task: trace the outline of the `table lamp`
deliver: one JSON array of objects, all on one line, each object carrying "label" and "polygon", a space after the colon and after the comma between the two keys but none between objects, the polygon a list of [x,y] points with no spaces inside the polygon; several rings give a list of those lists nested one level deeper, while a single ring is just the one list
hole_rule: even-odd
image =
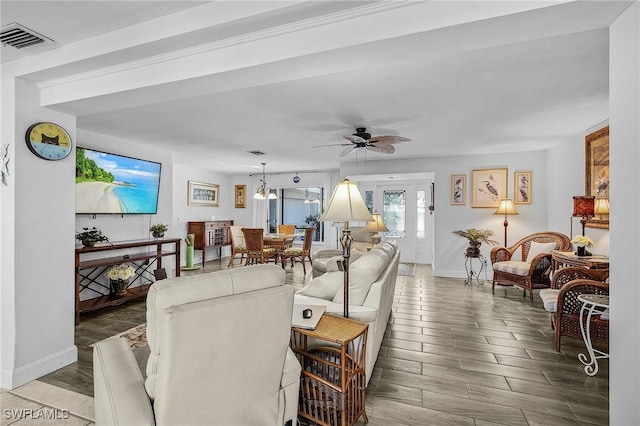
[{"label": "table lamp", "polygon": [[374,212],[372,215],[374,220],[368,223],[365,229],[365,231],[374,233],[371,237],[371,243],[372,247],[377,244],[381,242],[381,238],[377,232],[384,232],[388,231],[388,229],[383,222],[381,214]]},{"label": "table lamp", "polygon": [[349,262],[352,239],[351,232],[349,228],[349,221],[365,221],[369,222],[374,220],[366,205],[362,196],[358,189],[356,184],[347,179],[336,185],[326,210],[322,215],[320,220],[334,222],[340,221],[344,223],[341,241],[342,248],[344,281],[343,282],[344,291],[343,314],[345,318],[349,317],[348,309],[349,283]]},{"label": "table lamp", "polygon": [[507,198],[501,200],[498,208],[494,214],[504,214],[504,223],[503,221],[504,229],[504,247],[507,247],[507,234],[508,222],[507,215],[518,215],[518,213],[515,209],[512,199]]},{"label": "table lamp", "polygon": [[588,219],[594,216],[595,204],[595,197],[591,196],[573,196],[573,217],[581,217],[582,233],[583,237],[585,234],[585,225]]},{"label": "table lamp", "polygon": [[607,198],[597,198],[595,199],[594,210],[594,214],[599,216],[599,219],[601,220],[605,219],[601,216],[605,215],[609,215],[610,210],[609,201]]}]

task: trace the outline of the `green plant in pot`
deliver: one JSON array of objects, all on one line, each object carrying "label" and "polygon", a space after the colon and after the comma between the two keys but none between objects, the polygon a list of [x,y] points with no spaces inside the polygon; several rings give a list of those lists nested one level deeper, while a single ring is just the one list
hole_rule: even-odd
[{"label": "green plant in pot", "polygon": [[168,225],[162,224],[155,224],[150,227],[150,232],[152,232],[153,237],[156,238],[160,238],[164,237],[164,232],[168,230]]},{"label": "green plant in pot", "polygon": [[77,232],[75,238],[82,243],[83,246],[87,247],[91,247],[100,242],[108,242],[109,238],[103,234],[101,230],[95,227],[90,228],[86,227],[83,227],[81,232]]},{"label": "green plant in pot", "polygon": [[480,253],[480,247],[483,242],[491,245],[495,245],[500,244],[496,241],[489,238],[493,235],[493,231],[489,230],[481,230],[474,228],[469,229],[453,231],[453,233],[459,236],[466,238],[469,242],[469,246],[466,251],[466,255],[470,257],[478,257]]}]

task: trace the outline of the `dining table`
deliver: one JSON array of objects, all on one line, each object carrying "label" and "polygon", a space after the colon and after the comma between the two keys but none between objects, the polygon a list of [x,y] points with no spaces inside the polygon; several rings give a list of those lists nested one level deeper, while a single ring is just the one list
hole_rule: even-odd
[{"label": "dining table", "polygon": [[292,246],[294,240],[297,236],[294,234],[289,234],[274,233],[270,234],[265,234],[263,237],[264,246],[273,248],[277,251],[277,255],[276,264],[280,259],[281,255],[284,250]]}]

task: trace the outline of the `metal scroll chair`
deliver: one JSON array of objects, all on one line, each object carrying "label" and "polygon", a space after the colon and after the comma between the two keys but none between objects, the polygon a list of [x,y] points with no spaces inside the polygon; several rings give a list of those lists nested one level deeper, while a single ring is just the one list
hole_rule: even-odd
[{"label": "metal scroll chair", "polygon": [[244,235],[241,226],[230,226],[230,231],[232,252],[230,260],[227,267],[231,266],[236,256],[240,254],[241,265],[247,251],[245,243]]},{"label": "metal scroll chair", "polygon": [[246,255],[245,266],[249,265],[266,263],[270,261],[276,263],[277,263],[277,251],[271,247],[264,247],[264,241],[263,236],[264,230],[261,228],[241,228],[244,235],[245,243],[247,252]]},{"label": "metal scroll chair", "polygon": [[316,228],[306,228],[302,247],[291,247],[284,250],[281,255],[282,268],[284,268],[287,260],[291,259],[291,265],[294,266],[295,262],[299,262],[302,263],[304,275],[306,275],[305,259],[309,259],[308,260],[312,266],[313,262],[311,256],[311,246]]}]

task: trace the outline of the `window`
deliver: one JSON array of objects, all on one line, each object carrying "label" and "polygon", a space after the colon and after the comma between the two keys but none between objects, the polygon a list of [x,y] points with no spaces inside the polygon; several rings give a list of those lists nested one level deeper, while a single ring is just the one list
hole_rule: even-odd
[{"label": "window", "polygon": [[425,233],[426,219],[426,190],[417,190],[416,196],[417,198],[417,209],[416,238],[424,239],[426,235]]},{"label": "window", "polygon": [[402,190],[385,190],[383,193],[383,220],[389,230],[385,234],[386,237],[397,238],[404,238],[406,230],[406,192]]},{"label": "window", "polygon": [[281,205],[282,211],[280,224],[292,224],[296,225],[296,233],[303,235],[305,228],[315,226],[317,230],[314,236],[314,241],[324,241],[324,224],[319,221],[322,207],[323,192],[323,188],[315,187],[309,188],[286,188],[281,190]]}]

